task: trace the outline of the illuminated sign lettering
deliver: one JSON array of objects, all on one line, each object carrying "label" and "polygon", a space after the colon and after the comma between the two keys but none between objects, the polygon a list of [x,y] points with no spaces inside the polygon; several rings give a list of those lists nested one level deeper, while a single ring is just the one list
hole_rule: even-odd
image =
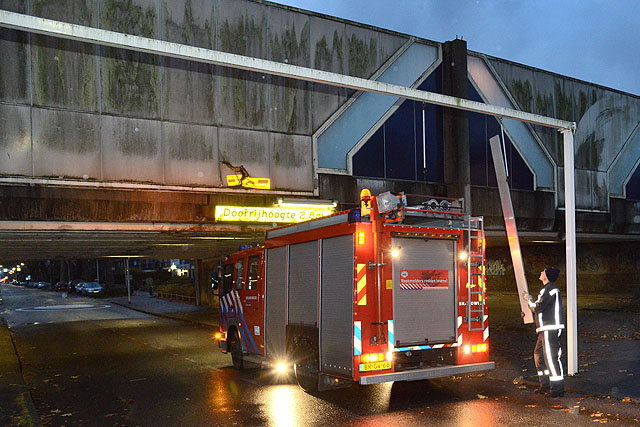
[{"label": "illuminated sign lettering", "polygon": [[252,207],[224,206],[218,205],[215,209],[214,217],[216,221],[227,222],[251,222],[274,223],[295,223],[323,217],[330,215],[334,213],[333,209],[323,208],[280,208]]}]

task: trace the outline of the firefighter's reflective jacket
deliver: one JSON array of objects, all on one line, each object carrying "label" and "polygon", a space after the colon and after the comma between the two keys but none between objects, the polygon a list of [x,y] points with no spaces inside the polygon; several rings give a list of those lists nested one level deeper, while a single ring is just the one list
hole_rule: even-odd
[{"label": "firefighter's reflective jacket", "polygon": [[558,288],[554,282],[548,282],[541,290],[538,296],[537,300],[528,302],[535,315],[536,332],[548,330],[553,330],[564,329],[563,313],[562,306],[562,298]]}]

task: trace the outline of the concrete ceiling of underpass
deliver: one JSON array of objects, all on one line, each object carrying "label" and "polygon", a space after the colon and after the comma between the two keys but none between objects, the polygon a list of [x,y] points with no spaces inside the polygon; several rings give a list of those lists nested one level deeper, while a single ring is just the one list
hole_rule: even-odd
[{"label": "concrete ceiling of underpass", "polygon": [[[241,245],[253,245],[264,242],[264,232],[273,225],[232,226],[168,224],[120,224],[98,223],[40,223],[18,222],[12,223],[0,221],[0,263],[23,262],[33,260],[60,259],[90,259],[112,257],[141,257],[153,259],[195,259],[212,260],[219,259],[238,250]],[[522,245],[555,244],[564,244],[563,238],[556,233],[534,233],[522,232],[519,239]],[[639,236],[605,236],[578,233],[578,243],[596,243],[618,241],[637,240]],[[507,245],[505,231],[487,230],[487,242],[489,247]]]},{"label": "concrete ceiling of underpass", "polygon": [[264,240],[264,231],[256,227],[234,231],[198,230],[155,230],[151,229],[141,230],[120,230],[116,229],[86,230],[0,230],[0,263],[4,262],[52,259],[88,259],[110,257],[142,257],[154,259],[216,259],[237,251],[241,245],[251,245]]}]

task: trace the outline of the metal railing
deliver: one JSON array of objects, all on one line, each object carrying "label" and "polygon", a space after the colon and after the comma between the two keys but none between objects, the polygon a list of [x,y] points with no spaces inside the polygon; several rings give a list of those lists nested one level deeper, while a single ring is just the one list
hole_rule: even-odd
[{"label": "metal railing", "polygon": [[179,301],[185,303],[196,304],[196,298],[195,296],[191,296],[179,294],[159,292],[155,295],[159,298],[174,301]]}]

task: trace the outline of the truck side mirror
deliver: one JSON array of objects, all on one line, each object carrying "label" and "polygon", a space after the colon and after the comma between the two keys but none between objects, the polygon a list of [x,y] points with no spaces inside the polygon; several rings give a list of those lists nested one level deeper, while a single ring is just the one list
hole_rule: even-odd
[{"label": "truck side mirror", "polygon": [[215,273],[211,275],[211,290],[212,294],[216,295],[219,293],[217,292],[219,289],[219,278],[220,276]]}]

